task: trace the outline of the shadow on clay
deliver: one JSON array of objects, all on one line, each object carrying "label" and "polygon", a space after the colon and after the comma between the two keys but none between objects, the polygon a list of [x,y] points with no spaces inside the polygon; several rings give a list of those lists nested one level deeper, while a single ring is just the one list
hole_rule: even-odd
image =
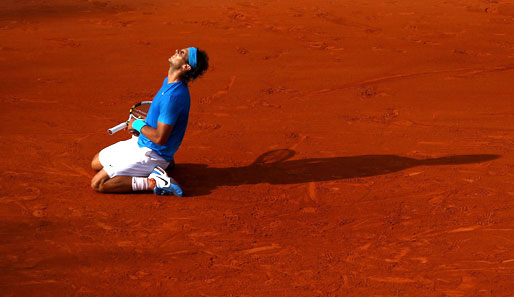
[{"label": "shadow on clay", "polygon": [[399,171],[418,166],[458,165],[484,162],[496,159],[501,155],[486,154],[466,155],[456,155],[437,158],[421,159],[416,159],[394,155],[368,155],[322,158],[312,158],[293,160],[289,160],[295,155],[295,151],[288,149],[282,149],[267,152],[258,157],[251,165],[240,167],[212,168],[204,164],[177,164],[171,175],[177,178],[183,187],[187,196],[199,196],[208,194],[219,186],[233,186],[266,183],[280,185],[339,180],[341,179],[360,178],[382,175]]}]

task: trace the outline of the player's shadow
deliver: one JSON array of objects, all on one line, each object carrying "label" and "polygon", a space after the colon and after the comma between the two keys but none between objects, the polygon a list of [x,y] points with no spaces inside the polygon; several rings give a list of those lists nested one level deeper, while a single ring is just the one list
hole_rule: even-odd
[{"label": "player's shadow", "polygon": [[394,155],[366,155],[324,158],[313,158],[290,160],[295,154],[294,150],[282,149],[268,152],[261,155],[251,165],[239,167],[211,168],[204,164],[177,164],[175,168],[171,173],[182,185],[187,196],[199,196],[208,194],[219,186],[233,186],[264,183],[273,184],[290,184],[336,180],[354,178],[360,178],[387,174],[418,166],[454,165],[476,163],[498,159],[500,155],[485,154],[465,155],[455,155],[437,158],[421,159],[416,159]]}]

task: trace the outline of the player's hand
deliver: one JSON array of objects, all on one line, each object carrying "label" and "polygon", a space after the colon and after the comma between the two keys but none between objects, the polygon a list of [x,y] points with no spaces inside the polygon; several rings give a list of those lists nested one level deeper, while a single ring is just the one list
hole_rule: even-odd
[{"label": "player's hand", "polygon": [[127,130],[129,130],[133,129],[132,125],[135,120],[132,116],[127,122]]},{"label": "player's hand", "polygon": [[130,134],[131,134],[135,136],[139,136],[139,132],[138,132],[134,129],[133,129],[132,125],[135,120],[136,119],[132,118],[128,121],[127,129],[129,133]]}]

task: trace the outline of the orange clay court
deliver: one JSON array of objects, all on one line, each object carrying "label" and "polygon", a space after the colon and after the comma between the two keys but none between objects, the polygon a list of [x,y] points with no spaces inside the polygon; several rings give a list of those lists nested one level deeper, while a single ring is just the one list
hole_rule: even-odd
[{"label": "orange clay court", "polygon": [[[312,0],[252,1],[5,0],[0,3],[0,150],[0,296],[466,296],[514,296],[514,2],[509,0],[387,1],[316,1]],[[95,193],[90,187],[92,157],[102,148],[130,136],[124,131],[109,137],[107,129],[126,119],[130,105],[153,98],[167,72],[169,55],[176,49],[195,45],[209,53],[210,67],[203,77],[190,84],[191,108],[188,130],[175,159],[178,165],[169,173],[183,186],[185,198],[155,196],[151,193],[110,195]]]}]

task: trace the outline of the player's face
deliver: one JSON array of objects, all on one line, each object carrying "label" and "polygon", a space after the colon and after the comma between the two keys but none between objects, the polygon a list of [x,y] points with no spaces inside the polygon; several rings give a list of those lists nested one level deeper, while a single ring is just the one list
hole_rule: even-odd
[{"label": "player's face", "polygon": [[175,50],[175,52],[169,59],[169,63],[173,66],[177,68],[179,68],[183,66],[184,65],[188,64],[189,51],[188,47],[183,49],[179,49]]}]

